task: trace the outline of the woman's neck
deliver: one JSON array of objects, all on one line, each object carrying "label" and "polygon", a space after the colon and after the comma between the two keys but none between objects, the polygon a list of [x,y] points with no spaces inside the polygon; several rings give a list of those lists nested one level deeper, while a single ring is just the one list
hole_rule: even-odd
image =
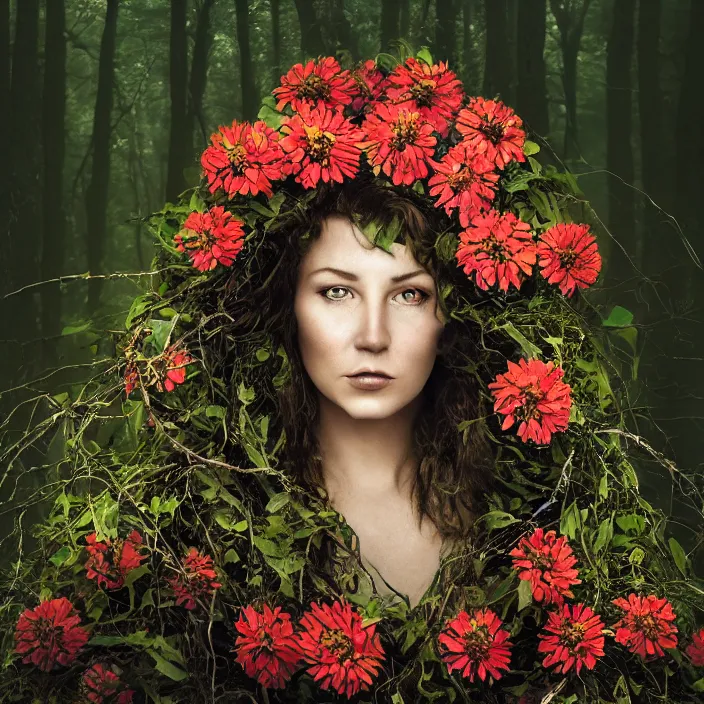
[{"label": "woman's neck", "polygon": [[417,468],[417,460],[412,454],[414,420],[418,411],[420,399],[410,404],[394,415],[383,419],[354,419],[342,409],[321,396],[318,431],[323,474],[326,488],[332,501],[338,496],[363,498],[372,495],[401,496],[410,499],[412,482]]}]

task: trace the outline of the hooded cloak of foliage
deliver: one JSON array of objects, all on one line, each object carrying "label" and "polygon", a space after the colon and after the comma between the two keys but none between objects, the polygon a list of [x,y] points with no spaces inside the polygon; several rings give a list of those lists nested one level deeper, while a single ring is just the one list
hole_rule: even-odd
[{"label": "hooded cloak of foliage", "polygon": [[[10,701],[81,701],[101,687],[118,687],[112,701],[343,701],[346,696],[319,688],[311,673],[298,669],[282,689],[264,688],[235,660],[238,618],[280,607],[297,623],[313,604],[350,603],[370,635],[376,632],[385,657],[371,690],[351,695],[359,701],[608,702],[695,702],[704,688],[704,675],[684,649],[702,624],[704,586],[679,543],[668,535],[666,516],[639,493],[637,466],[642,457],[658,460],[701,516],[701,479],[685,475],[632,431],[638,418],[630,398],[637,378],[636,331],[628,312],[617,306],[606,316],[581,291],[571,298],[540,274],[517,274],[520,287],[481,284],[457,265],[463,223],[434,205],[429,175],[406,180],[375,166],[379,151],[358,163],[356,186],[316,183],[313,166],[272,184],[277,172],[269,163],[244,197],[241,184],[203,182],[148,220],[160,245],[149,286],[133,303],[111,357],[98,361],[95,377],[59,395],[42,394],[26,433],[3,444],[4,492],[28,471],[43,479],[32,495],[15,491],[6,502],[17,514],[16,529],[3,543],[14,558],[2,574],[3,690]],[[418,506],[439,518],[447,535],[462,538],[416,609],[398,596],[380,596],[356,555],[356,536],[319,490],[320,466],[314,443],[315,395],[295,351],[291,293],[299,260],[328,212],[347,212],[376,247],[405,242],[436,277],[442,307],[450,322],[416,437],[424,459],[418,479]],[[499,177],[494,209],[514,215],[538,234],[562,224],[587,222],[593,215],[571,175],[537,162],[538,144],[526,141],[520,152],[496,154]],[[497,380],[521,360],[538,360],[561,368],[571,396],[566,429],[556,428],[544,443],[529,441],[493,407]],[[613,601],[633,594],[666,599],[677,619],[677,647],[645,658],[627,648],[635,616]],[[447,122],[460,106],[447,99],[441,111],[427,113],[438,139],[436,164],[473,131],[472,121]],[[267,127],[293,139],[305,133],[285,98],[294,90],[284,82],[277,101],[267,98],[260,114]],[[400,211],[365,211],[361,183],[388,190]],[[61,636],[54,651],[38,650],[37,605]],[[53,508],[30,528],[37,547],[27,550],[25,511],[40,500]],[[585,631],[591,639],[577,655],[555,650],[569,635],[576,644]],[[411,67],[428,80],[439,72],[425,53]],[[365,64],[369,97],[388,72]],[[344,93],[346,84],[327,59],[319,72]],[[442,648],[472,642],[450,669]],[[396,108],[389,102],[366,133],[367,139]],[[421,212],[431,229],[412,228],[415,212]],[[209,250],[192,236],[210,230]],[[668,612],[662,608],[659,623],[672,634]],[[535,556],[555,562],[551,577]],[[404,99],[402,80],[389,95]],[[32,445],[46,453],[35,466]],[[316,112],[296,104],[303,120]],[[655,643],[673,641],[651,629]],[[209,162],[204,170],[226,168],[228,164]],[[324,106],[310,119],[327,120]],[[20,621],[23,650],[16,648]],[[237,138],[221,129],[219,140]],[[429,421],[442,412],[443,424]]]}]

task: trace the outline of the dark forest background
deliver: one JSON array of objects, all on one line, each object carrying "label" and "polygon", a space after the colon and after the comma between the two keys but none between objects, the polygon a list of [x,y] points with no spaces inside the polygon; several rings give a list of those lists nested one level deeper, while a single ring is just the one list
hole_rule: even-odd
[{"label": "dark forest background", "polygon": [[[394,51],[402,40],[415,49],[428,45],[435,60],[448,60],[470,94],[497,95],[519,113],[528,128],[543,137],[540,158],[570,168],[593,206],[605,271],[590,298],[608,313],[617,304],[632,312],[635,332],[624,336],[624,347],[638,357],[637,374],[632,374],[633,429],[683,467],[701,470],[704,429],[704,277],[699,260],[704,250],[700,219],[704,139],[704,72],[700,46],[704,32],[704,0],[0,0],[0,409],[5,417],[32,390],[46,387],[54,393],[87,376],[110,350],[109,330],[119,330],[150,265],[153,247],[142,218],[199,180],[198,157],[217,125],[256,117],[259,103],[292,64],[318,55],[343,54],[354,60]],[[661,473],[641,466],[644,488],[667,512],[673,508]],[[644,411],[650,410],[656,424],[647,422]],[[27,407],[11,419],[32,413]]]}]

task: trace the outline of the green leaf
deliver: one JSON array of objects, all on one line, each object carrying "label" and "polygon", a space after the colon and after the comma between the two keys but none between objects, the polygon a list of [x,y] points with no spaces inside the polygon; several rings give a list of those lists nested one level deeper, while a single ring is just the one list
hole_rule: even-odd
[{"label": "green leaf", "polygon": [[155,666],[158,671],[175,681],[182,681],[188,677],[188,673],[167,660],[157,653],[152,649],[149,649],[149,654],[155,659]]},{"label": "green leaf", "polygon": [[533,598],[530,580],[520,580],[518,588],[518,610],[519,612],[532,603]]},{"label": "green leaf", "polygon": [[268,127],[277,130],[281,126],[284,115],[276,110],[276,99],[271,95],[267,95],[262,101],[262,106],[258,114],[258,118],[266,123]]},{"label": "green leaf", "polygon": [[507,334],[519,344],[524,355],[529,359],[542,357],[542,353],[540,349],[526,338],[512,323],[506,323],[495,329],[499,330],[505,330]]},{"label": "green leaf", "polygon": [[110,646],[117,645],[121,644],[125,642],[125,638],[121,636],[97,635],[89,639],[89,645],[95,645]]},{"label": "green leaf", "polygon": [[280,212],[281,207],[284,202],[286,197],[284,193],[278,192],[272,196],[269,200],[269,205],[272,210],[277,216]]},{"label": "green leaf", "polygon": [[268,218],[272,218],[275,217],[275,213],[255,200],[250,200],[249,203],[250,208],[256,212]]},{"label": "green leaf", "polygon": [[270,355],[270,351],[264,348],[261,348],[257,350],[255,354],[258,361],[262,362],[268,359]]},{"label": "green leaf", "polygon": [[150,319],[148,324],[152,330],[152,334],[145,338],[145,343],[147,339],[155,349],[157,354],[159,354],[163,352],[166,345],[166,341],[173,326],[172,322],[153,319]]},{"label": "green leaf", "polygon": [[685,551],[675,538],[669,538],[668,544],[676,565],[680,571],[685,576],[687,576],[686,570],[687,558]]},{"label": "green leaf", "polygon": [[62,565],[71,554],[71,549],[67,546],[63,546],[49,559],[52,563],[58,567]]},{"label": "green leaf", "polygon": [[91,328],[91,321],[85,321],[87,322],[73,326],[68,326],[63,328],[61,334],[63,336],[70,335],[86,331]]},{"label": "green leaf", "polygon": [[627,515],[616,517],[616,522],[620,529],[626,533],[633,532],[639,535],[643,534],[645,527],[645,518],[638,514],[629,514]]},{"label": "green leaf", "polygon": [[428,47],[423,47],[417,52],[416,57],[419,61],[422,61],[431,66],[433,65],[433,61],[431,53]]},{"label": "green leaf", "polygon": [[220,419],[224,419],[226,416],[226,410],[224,407],[217,405],[210,405],[206,407],[206,417],[214,417]]},{"label": "green leaf", "polygon": [[282,557],[281,550],[275,542],[256,535],[253,538],[254,545],[265,555],[273,557]]},{"label": "green leaf", "polygon": [[540,150],[539,144],[529,140],[524,141],[524,146],[523,150],[525,155],[528,156],[538,153]]},{"label": "green leaf", "polygon": [[266,507],[266,511],[270,513],[276,513],[284,506],[290,502],[290,494],[287,492],[281,492],[281,493],[274,495],[269,501]]},{"label": "green leaf", "polygon": [[519,520],[510,514],[502,511],[495,510],[487,513],[480,517],[478,520],[485,520],[488,531],[503,528],[514,523],[519,522]]},{"label": "green leaf", "polygon": [[695,691],[700,692],[704,692],[704,678],[701,678],[693,683],[692,687]]},{"label": "green leaf", "polygon": [[609,315],[605,320],[602,320],[602,325],[612,327],[622,327],[629,326],[633,320],[633,314],[626,309],[620,306],[615,306]]},{"label": "green leaf", "polygon": [[255,398],[255,392],[253,387],[246,387],[242,381],[241,381],[238,388],[238,398],[245,406],[252,402]]},{"label": "green leaf", "polygon": [[594,551],[598,552],[610,543],[613,536],[613,526],[611,517],[602,521],[599,527],[596,539],[594,543]]},{"label": "green leaf", "polygon": [[149,308],[151,301],[151,294],[144,294],[134,299],[126,318],[125,325],[126,329],[130,329],[135,319],[144,313]]}]

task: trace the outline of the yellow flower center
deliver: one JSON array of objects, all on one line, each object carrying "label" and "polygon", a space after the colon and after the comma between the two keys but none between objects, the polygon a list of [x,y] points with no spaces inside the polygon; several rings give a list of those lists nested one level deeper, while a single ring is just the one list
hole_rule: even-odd
[{"label": "yellow flower center", "polygon": [[499,123],[489,122],[487,123],[483,123],[479,130],[494,144],[499,143],[504,136],[504,127]]},{"label": "yellow flower center", "polygon": [[484,658],[488,652],[491,641],[486,627],[478,625],[475,619],[470,619],[473,630],[464,635],[465,650],[471,659],[479,660]]},{"label": "yellow flower center", "polygon": [[348,636],[338,629],[332,629],[324,632],[321,637],[321,644],[335,654],[341,662],[350,658],[354,654],[354,649]]},{"label": "yellow flower center", "polygon": [[223,145],[226,150],[227,156],[232,165],[233,169],[241,174],[248,165],[247,154],[245,149],[241,143],[235,144],[231,144],[225,139],[223,139]]},{"label": "yellow flower center", "polygon": [[586,632],[586,625],[583,623],[576,623],[568,620],[564,620],[561,627],[560,637],[563,643],[572,649],[582,641]]},{"label": "yellow flower center", "polygon": [[322,99],[324,100],[330,98],[330,86],[319,75],[311,74],[298,86],[297,95],[299,99],[306,99],[313,100]]},{"label": "yellow flower center", "polygon": [[304,126],[308,145],[307,152],[313,160],[318,162],[325,166],[329,165],[329,162],[332,149],[336,141],[336,137],[332,133],[323,131],[317,126],[314,125],[310,127]]},{"label": "yellow flower center", "polygon": [[570,249],[565,249],[567,250],[562,250],[559,254],[561,265],[565,268],[569,269],[573,266],[577,258],[577,254],[574,250]]},{"label": "yellow flower center", "polygon": [[424,79],[413,85],[410,89],[411,94],[418,105],[422,107],[430,107],[433,103],[433,99],[437,85],[435,81],[430,79]]},{"label": "yellow flower center", "polygon": [[391,143],[392,148],[398,151],[402,151],[406,145],[414,143],[419,133],[418,125],[419,113],[415,112],[406,112],[399,115],[392,129],[394,136]]}]

